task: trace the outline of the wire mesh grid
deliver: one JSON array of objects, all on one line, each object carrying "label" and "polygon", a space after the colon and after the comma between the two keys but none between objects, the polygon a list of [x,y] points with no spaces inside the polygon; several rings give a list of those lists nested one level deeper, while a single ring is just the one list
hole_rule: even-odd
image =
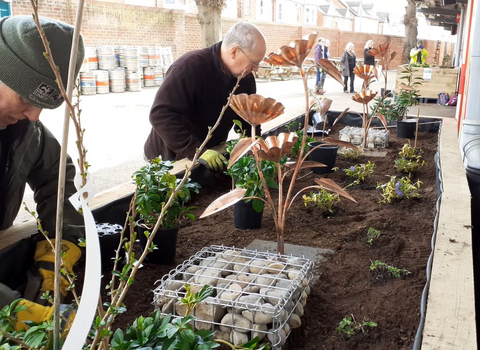
[{"label": "wire mesh grid", "polygon": [[[369,129],[367,137],[367,148],[379,148],[383,149],[388,147],[390,132],[389,130],[381,129]],[[340,140],[350,142],[356,146],[361,146],[363,143],[363,128],[347,126],[339,132]]]},{"label": "wire mesh grid", "polygon": [[267,338],[271,342],[274,349],[279,349],[285,342],[291,329],[300,326],[304,307],[310,290],[309,283],[312,278],[314,263],[306,258],[238,248],[212,245],[203,249],[158,281],[159,285],[154,291],[154,305],[165,314],[170,314],[174,317],[184,317],[186,307],[177,301],[185,296],[184,284],[189,283],[192,293],[202,289],[204,285],[208,284],[214,287],[214,293],[195,307],[193,314],[195,318],[194,328],[199,329],[210,329],[216,331],[216,336],[239,345],[257,336],[261,339]]}]

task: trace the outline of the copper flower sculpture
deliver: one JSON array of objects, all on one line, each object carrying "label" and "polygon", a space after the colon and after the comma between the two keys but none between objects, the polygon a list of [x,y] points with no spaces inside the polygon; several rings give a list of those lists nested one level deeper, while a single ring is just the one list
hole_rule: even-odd
[{"label": "copper flower sculpture", "polygon": [[378,72],[375,66],[369,65],[362,65],[354,68],[354,72],[359,78],[363,79],[362,91],[367,91],[373,79],[376,78],[378,81]]},{"label": "copper flower sculpture", "polygon": [[386,93],[387,88],[388,72],[389,66],[392,60],[396,57],[397,53],[396,51],[391,51],[391,41],[388,41],[368,51],[368,54],[372,55],[376,58],[380,59],[380,63],[382,67],[382,72],[385,81],[384,94]]},{"label": "copper flower sculpture", "polygon": [[[267,198],[258,198],[266,203],[272,210],[277,232],[277,250],[280,254],[284,254],[284,236],[286,217],[287,212],[291,204],[298,194],[306,189],[315,188],[322,188],[321,183],[301,190],[293,197],[292,193],[298,172],[303,167],[320,167],[325,165],[315,162],[306,162],[309,153],[304,155],[307,129],[309,118],[309,103],[307,81],[302,65],[306,57],[310,52],[317,38],[317,34],[313,33],[305,40],[296,40],[289,46],[282,46],[278,54],[271,53],[264,61],[274,65],[287,66],[295,66],[299,68],[304,87],[305,97],[305,116],[302,143],[297,161],[286,166],[286,170],[282,173],[281,159],[289,153],[298,139],[296,132],[282,133],[276,136],[270,136],[265,139],[255,139],[255,126],[275,118],[282,114],[284,109],[282,104],[270,99],[257,95],[238,95],[232,97],[231,108],[252,126],[252,137],[248,139],[243,139],[239,141],[232,151],[229,162],[229,168],[247,152],[252,152],[255,158],[259,175]],[[261,160],[275,161],[277,167],[278,187],[278,204],[275,205],[261,170]],[[211,204],[200,217],[204,217],[233,204],[243,195],[240,191],[229,196],[221,198],[222,203],[218,203],[219,198]],[[287,193],[284,197],[283,185],[286,175],[293,171]],[[332,100],[325,99],[321,106],[321,110],[327,112]],[[336,143],[355,148],[353,145],[331,139],[330,143]],[[327,188],[342,194],[334,185]]]},{"label": "copper flower sculpture", "polygon": [[352,99],[357,102],[362,104],[363,113],[362,114],[363,141],[363,148],[366,148],[368,132],[373,119],[378,118],[382,123],[387,130],[387,122],[385,118],[382,114],[375,114],[369,117],[368,107],[368,103],[376,97],[377,93],[376,91],[369,90],[367,91],[363,91],[352,96]]}]

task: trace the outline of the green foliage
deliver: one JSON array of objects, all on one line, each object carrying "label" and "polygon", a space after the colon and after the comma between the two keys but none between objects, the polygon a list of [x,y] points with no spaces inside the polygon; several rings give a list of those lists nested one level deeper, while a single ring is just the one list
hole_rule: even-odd
[{"label": "green foliage", "polygon": [[408,89],[400,88],[400,92],[396,99],[396,107],[395,107],[398,111],[398,120],[402,119],[406,116],[408,112],[408,108],[415,105],[418,105],[418,99],[420,96],[417,90],[416,90],[419,85],[422,85],[423,78],[419,77],[413,77],[414,70],[412,69],[413,65],[407,65],[404,70],[401,71],[402,76],[400,77],[400,81],[405,85],[413,89],[413,90]]},{"label": "green foliage", "polygon": [[[254,156],[249,154],[246,154],[239,159],[227,172],[235,183],[235,187],[246,189],[247,191],[244,197],[254,197],[265,198],[265,191],[262,184],[261,178],[258,172],[257,165]],[[261,163],[262,171],[268,188],[278,188],[278,183],[274,180],[277,173],[276,163],[272,161],[262,160]],[[264,202],[259,199],[248,199],[244,201],[246,202],[252,201],[252,205],[255,211],[260,212],[264,209]]]},{"label": "green foliage", "polygon": [[[136,205],[140,218],[144,220],[146,225],[154,226],[163,208],[178,184],[182,181],[169,172],[173,167],[172,161],[162,161],[160,157],[152,160],[139,170],[133,174],[138,190]],[[172,228],[178,226],[180,222],[184,217],[194,221],[194,216],[189,212],[195,208],[184,206],[191,199],[191,192],[199,193],[200,185],[187,179],[185,183],[180,189],[175,198],[171,206],[167,211],[163,219],[161,226],[163,228]]]},{"label": "green foliage", "polygon": [[319,208],[320,208],[323,213],[328,214],[333,214],[335,206],[340,202],[340,198],[338,194],[334,193],[330,193],[324,189],[320,189],[318,193],[311,192],[310,195],[303,195],[304,205],[307,206],[309,202],[315,204]]},{"label": "green foliage", "polygon": [[[294,132],[297,134],[298,138],[291,150],[291,155],[295,157],[296,157],[300,154],[300,150],[303,138],[303,128],[301,128],[299,123],[297,122],[293,122],[291,123],[286,125],[287,131],[290,132]],[[317,142],[317,139],[311,137],[307,135],[305,144],[304,153],[309,151],[308,150],[308,143],[313,142]]]},{"label": "green foliage", "polygon": [[411,63],[411,67],[420,68],[428,68],[431,66],[427,63],[425,62],[423,63]]},{"label": "green foliage", "polygon": [[372,162],[370,161],[369,160],[367,164],[359,164],[351,166],[350,168],[344,169],[344,173],[345,172],[347,177],[354,179],[354,180],[350,185],[350,186],[359,184],[364,182],[366,178],[373,174],[374,170],[376,169],[376,165]]},{"label": "green foliage", "polygon": [[346,338],[350,338],[355,335],[358,331],[362,331],[364,333],[368,331],[368,328],[376,328],[378,323],[366,320],[362,322],[356,321],[352,314],[351,318],[350,316],[344,317],[342,321],[338,324],[337,330],[340,334],[344,335]]},{"label": "green foliage", "polygon": [[419,190],[422,183],[421,181],[417,181],[414,185],[411,181],[409,177],[402,177],[397,181],[395,176],[390,176],[390,180],[385,184],[378,184],[376,187],[382,190],[382,197],[379,201],[380,204],[387,203],[391,203],[397,199],[405,199],[418,198],[420,197]]},{"label": "green foliage", "polygon": [[421,155],[422,151],[415,148],[410,145],[410,143],[406,143],[402,148],[399,153],[400,158],[396,158],[394,167],[401,172],[406,173],[410,176],[413,173],[417,171],[426,164],[424,160],[421,160]]},{"label": "green foliage", "polygon": [[400,120],[403,118],[399,116],[400,112],[400,105],[396,103],[393,99],[382,96],[383,97],[378,97],[374,99],[374,102],[372,106],[371,105],[372,115],[375,113],[375,115],[382,114],[386,118],[387,122]]},{"label": "green foliage", "polygon": [[186,293],[184,298],[179,298],[179,302],[187,306],[186,316],[190,314],[190,313],[196,305],[204,300],[213,294],[213,287],[209,285],[204,285],[202,289],[198,293],[192,293],[191,288],[187,283],[184,286]]},{"label": "green foliage", "polygon": [[342,153],[342,155],[345,159],[352,160],[356,160],[361,156],[361,152],[357,150],[351,148],[347,148],[349,149],[345,149]]},{"label": "green foliage", "polygon": [[440,67],[444,68],[452,66],[451,65],[451,55],[447,54],[446,53],[443,57],[442,62],[440,66]]},{"label": "green foliage", "polygon": [[367,232],[367,243],[371,245],[373,245],[373,241],[380,237],[381,231],[379,230],[377,230],[371,227],[370,227]]},{"label": "green foliage", "polygon": [[397,267],[392,266],[378,260],[375,260],[370,266],[370,271],[374,272],[380,275],[384,275],[385,274],[390,277],[397,278],[411,274],[408,270],[396,268]]}]

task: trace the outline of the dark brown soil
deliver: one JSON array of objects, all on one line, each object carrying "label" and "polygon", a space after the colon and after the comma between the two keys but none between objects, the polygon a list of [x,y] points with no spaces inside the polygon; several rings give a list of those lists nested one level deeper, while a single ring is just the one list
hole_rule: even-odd
[{"label": "dark brown soil", "polygon": [[[357,205],[343,198],[334,217],[324,218],[315,207],[305,207],[301,198],[295,202],[288,214],[285,241],[289,243],[330,249],[335,252],[315,268],[315,278],[302,321],[302,327],[294,331],[289,339],[288,349],[411,349],[420,318],[420,297],[426,281],[426,263],[431,250],[430,246],[437,194],[434,157],[437,147],[437,134],[420,133],[417,146],[423,149],[423,158],[428,164],[413,178],[423,181],[420,199],[382,205],[378,203],[381,191],[376,189],[377,182],[385,183],[388,179],[387,175],[398,175],[393,166],[399,150],[404,145],[404,140],[397,140],[394,132],[390,138],[387,156],[383,158],[362,156],[358,161],[345,160],[341,155],[337,159],[337,166],[341,169],[370,160],[376,164],[377,169],[364,185],[349,189],[349,193],[358,201]],[[176,263],[180,263],[206,246],[221,245],[243,248],[255,239],[276,241],[275,227],[269,209],[265,212],[261,230],[240,231],[233,226],[232,207],[215,215],[196,221],[181,229],[178,244]],[[125,302],[129,311],[118,319],[117,327],[124,327],[140,315],[146,316],[154,310],[152,303],[155,282],[176,265],[164,266],[146,264],[139,272]],[[343,318],[352,315],[358,320],[368,319],[377,322],[378,326],[372,332],[358,334],[348,339],[338,333],[336,327]],[[230,183],[229,178],[203,189],[201,195],[195,198],[192,204],[198,207],[195,212],[197,216],[216,198],[228,190]],[[412,272],[406,278],[377,280],[368,269],[374,259]],[[368,227],[380,230],[382,235],[372,245],[366,244]],[[311,174],[297,181],[297,189],[313,184],[313,180],[321,175]],[[326,175],[341,185],[345,185],[344,171]]]}]

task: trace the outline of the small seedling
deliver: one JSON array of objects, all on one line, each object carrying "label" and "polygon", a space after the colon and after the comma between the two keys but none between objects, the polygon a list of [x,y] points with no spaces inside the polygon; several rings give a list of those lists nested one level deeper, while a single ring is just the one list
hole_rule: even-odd
[{"label": "small seedling", "polygon": [[378,260],[373,261],[370,266],[370,271],[371,271],[377,274],[377,279],[381,276],[385,276],[389,277],[398,278],[411,274],[408,270],[396,268]]},{"label": "small seedling", "polygon": [[[293,122],[285,126],[288,132],[294,132],[297,134],[298,138],[291,150],[291,155],[295,157],[299,155],[303,137],[303,130],[298,122]],[[317,139],[314,138],[307,135],[305,144],[304,153],[308,151],[309,145],[308,147],[308,143],[313,142],[317,142]]]},{"label": "small seedling", "polygon": [[345,172],[347,177],[351,178],[354,180],[349,186],[357,185],[364,182],[366,178],[373,174],[374,169],[376,169],[376,165],[372,162],[368,161],[368,163],[366,164],[360,164],[349,167],[351,168],[344,169],[344,173]]},{"label": "small seedling", "polygon": [[409,177],[403,177],[397,181],[395,176],[390,176],[390,181],[384,184],[377,184],[377,189],[382,189],[382,197],[379,201],[380,204],[387,203],[392,203],[396,199],[405,199],[418,198],[420,197],[419,190],[422,183],[421,181],[417,181],[414,185],[411,181]]},{"label": "small seedling", "polygon": [[421,160],[421,156],[422,150],[411,146],[410,143],[406,143],[402,148],[399,153],[399,157],[395,161],[395,168],[401,172],[409,174],[410,177],[412,173],[417,171],[426,164],[424,160]]},{"label": "small seedling", "polygon": [[360,329],[364,333],[368,332],[369,328],[375,328],[378,324],[375,322],[365,320],[361,322],[356,321],[352,314],[351,316],[344,317],[337,328],[338,332],[343,335],[347,338],[350,338],[356,334]]},{"label": "small seedling", "polygon": [[371,227],[368,229],[367,236],[367,243],[371,245],[373,245],[373,241],[378,238],[379,238],[381,231],[375,229]]},{"label": "small seedling", "polygon": [[340,202],[340,198],[338,194],[334,193],[330,193],[324,189],[322,189],[317,193],[311,192],[310,195],[303,195],[304,203],[306,207],[309,203],[313,203],[325,214],[334,214],[334,210],[336,205]]}]

